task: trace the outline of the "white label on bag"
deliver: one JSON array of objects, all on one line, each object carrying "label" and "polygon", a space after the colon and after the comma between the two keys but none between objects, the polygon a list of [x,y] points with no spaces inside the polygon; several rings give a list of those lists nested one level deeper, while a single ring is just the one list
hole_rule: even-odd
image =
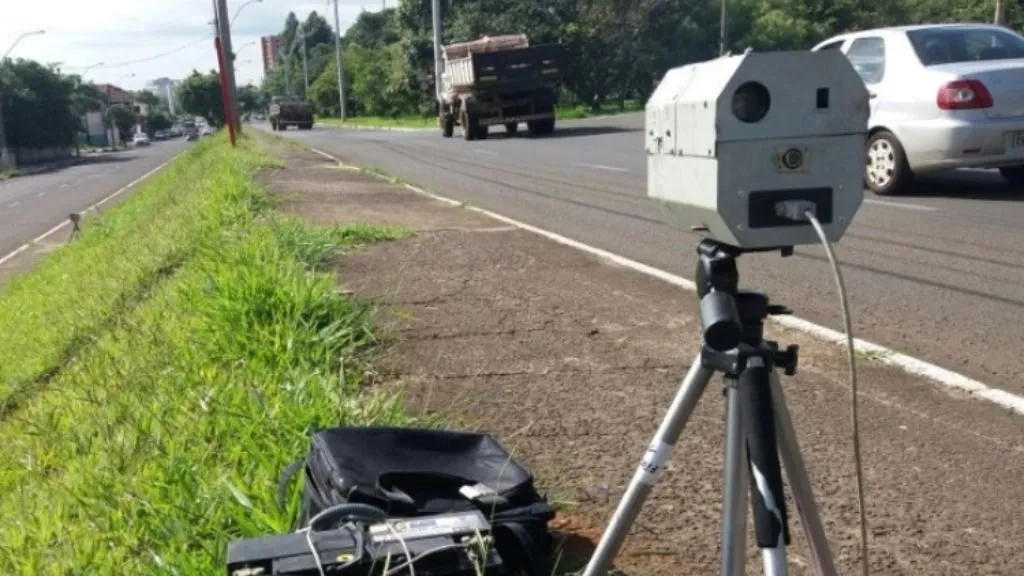
[{"label": "white label on bag", "polygon": [[654,442],[647,450],[638,468],[638,473],[641,483],[652,485],[659,480],[670,457],[675,447],[666,443]]}]

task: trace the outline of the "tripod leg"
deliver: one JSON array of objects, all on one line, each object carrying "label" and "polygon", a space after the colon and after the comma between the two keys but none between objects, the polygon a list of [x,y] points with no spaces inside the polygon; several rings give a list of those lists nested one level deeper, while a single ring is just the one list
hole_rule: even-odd
[{"label": "tripod leg", "polygon": [[810,551],[812,564],[818,576],[837,576],[836,570],[823,525],[813,493],[807,470],[802,458],[794,428],[777,373],[771,374],[771,392],[778,438],[780,456],[788,477],[796,506]]},{"label": "tripod leg", "polygon": [[615,556],[626,538],[642,506],[660,475],[683,430],[712,376],[712,370],[703,366],[702,359],[699,354],[693,362],[677,393],[631,481],[585,570],[582,576],[604,576],[610,568]]},{"label": "tripod leg", "polygon": [[757,545],[761,550],[765,576],[786,576],[788,569],[786,558],[786,549],[789,539],[781,470],[778,455],[770,387],[772,369],[759,357],[752,357],[747,360],[747,367],[739,376],[738,381],[747,447],[751,484],[750,491]]},{"label": "tripod leg", "polygon": [[746,497],[748,488],[747,455],[741,408],[741,401],[736,381],[731,379],[727,381],[727,393],[724,486],[721,543],[721,576],[744,576],[746,559],[747,501]]}]

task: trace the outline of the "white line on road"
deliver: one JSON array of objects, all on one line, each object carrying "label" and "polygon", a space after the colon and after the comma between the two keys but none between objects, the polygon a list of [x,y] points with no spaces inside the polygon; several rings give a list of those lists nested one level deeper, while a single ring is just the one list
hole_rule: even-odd
[{"label": "white line on road", "polygon": [[598,164],[569,162],[569,164],[573,166],[602,170],[616,172],[630,172],[629,169],[612,166]]},{"label": "white line on road", "polygon": [[46,191],[42,191],[37,194],[37,196],[41,198],[45,196],[46,196],[47,192]]},{"label": "white line on road", "polygon": [[[854,341],[856,349],[862,353],[871,354],[881,362],[937,383],[948,388],[960,390],[1024,416],[1024,397],[988,385],[968,377],[927,362],[858,338]],[[613,263],[661,280],[689,291],[695,291],[696,286],[692,281],[656,268],[490,211],[432,193],[412,185],[404,184],[407,189],[455,206],[459,206],[542,236],[564,245],[586,252]],[[807,333],[838,345],[846,345],[846,334],[794,316],[771,316],[771,320],[781,325]],[[312,151],[332,161],[343,164],[337,157],[317,149]]]},{"label": "white line on road", "polygon": [[938,210],[937,208],[930,206],[916,204],[897,202],[886,201],[868,198],[870,199],[864,199],[864,203],[872,204],[905,209],[923,211],[934,211]]},{"label": "white line on road", "polygon": [[16,201],[14,202],[12,202],[7,205],[9,208],[13,208],[17,207],[20,203],[21,202]]},{"label": "white line on road", "polygon": [[70,185],[66,183],[63,183],[59,185],[59,188],[62,189],[66,188]]},{"label": "white line on road", "polygon": [[[96,209],[103,204],[127,191],[161,170],[182,153],[163,163],[82,211],[81,214],[85,214]],[[66,220],[0,258],[0,265],[4,264],[18,255],[69,225],[71,220]]]},{"label": "white line on road", "polygon": [[498,155],[498,153],[493,151],[481,149],[472,149],[472,151],[479,154],[490,155]]}]

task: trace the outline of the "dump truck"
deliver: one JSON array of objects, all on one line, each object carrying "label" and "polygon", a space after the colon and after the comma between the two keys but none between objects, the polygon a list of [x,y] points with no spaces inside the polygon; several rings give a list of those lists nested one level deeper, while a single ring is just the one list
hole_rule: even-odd
[{"label": "dump truck", "polygon": [[509,134],[515,134],[520,124],[526,122],[530,135],[545,135],[554,132],[562,56],[562,47],[558,44],[531,45],[526,34],[485,37],[476,40],[442,46],[443,68],[438,97],[438,120],[442,135],[447,138],[453,137],[455,125],[460,126],[465,140],[486,139],[490,126],[503,125]]},{"label": "dump truck", "polygon": [[311,103],[302,99],[285,96],[273,96],[269,108],[268,119],[273,131],[285,130],[290,125],[296,126],[300,129],[312,129],[314,122],[314,117]]}]

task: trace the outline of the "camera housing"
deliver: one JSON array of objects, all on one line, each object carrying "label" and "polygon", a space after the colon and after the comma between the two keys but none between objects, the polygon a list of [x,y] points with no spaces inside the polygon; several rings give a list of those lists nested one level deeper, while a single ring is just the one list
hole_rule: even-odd
[{"label": "camera housing", "polygon": [[814,229],[803,216],[803,209],[812,209],[830,241],[839,241],[863,202],[864,149],[868,131],[869,99],[865,85],[845,56],[837,51],[801,51],[750,52],[670,69],[646,104],[645,148],[647,153],[648,196],[659,201],[670,224],[689,230],[700,230],[713,240],[742,249],[771,249],[820,242]]}]

